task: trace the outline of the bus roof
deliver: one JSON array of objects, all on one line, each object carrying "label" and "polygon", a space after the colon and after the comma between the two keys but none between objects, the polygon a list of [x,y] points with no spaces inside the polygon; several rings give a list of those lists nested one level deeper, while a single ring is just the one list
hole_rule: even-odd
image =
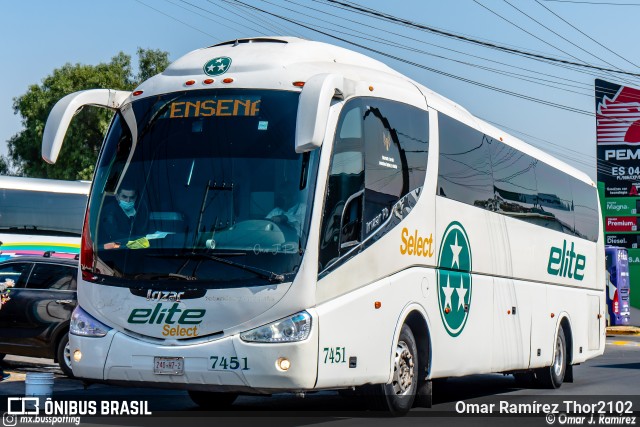
[{"label": "bus roof", "polygon": [[[374,81],[388,83],[401,89],[413,91],[418,87],[427,100],[428,106],[480,130],[486,134],[533,156],[593,186],[594,182],[587,174],[543,151],[517,138],[474,116],[462,106],[422,85],[379,61],[357,52],[330,44],[293,37],[262,37],[232,40],[190,52],[174,62],[163,72],[142,83],[136,90],[142,92],[139,98],[181,90],[229,87],[301,91],[301,88],[293,86],[293,82],[304,81],[315,75],[325,73],[335,73],[356,81]],[[227,73],[214,77],[214,83],[206,86],[202,84],[205,63],[220,57],[230,57],[232,62]],[[222,78],[233,78],[232,84],[223,83]],[[187,80],[194,80],[193,84],[187,84]]]},{"label": "bus roof", "polygon": [[0,189],[24,190],[59,193],[78,194],[84,194],[88,196],[91,184],[91,181],[70,181],[47,179],[19,177],[7,176],[0,176]]}]

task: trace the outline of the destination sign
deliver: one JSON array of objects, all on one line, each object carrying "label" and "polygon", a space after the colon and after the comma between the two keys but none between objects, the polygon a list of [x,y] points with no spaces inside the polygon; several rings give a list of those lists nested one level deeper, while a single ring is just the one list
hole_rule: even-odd
[{"label": "destination sign", "polygon": [[231,97],[229,98],[207,99],[179,100],[173,101],[168,108],[168,113],[167,117],[171,119],[182,118],[215,117],[254,117],[259,114],[261,99],[258,97],[247,97],[235,98]]}]

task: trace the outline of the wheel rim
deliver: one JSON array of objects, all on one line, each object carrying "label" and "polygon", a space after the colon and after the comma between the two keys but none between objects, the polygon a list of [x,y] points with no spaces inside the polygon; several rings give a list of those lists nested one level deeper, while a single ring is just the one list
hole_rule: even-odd
[{"label": "wheel rim", "polygon": [[67,342],[64,348],[63,357],[66,365],[71,371],[71,355],[70,346],[69,342]]},{"label": "wheel rim", "polygon": [[561,375],[564,367],[564,349],[561,341],[559,336],[556,342],[555,356],[553,369],[555,374],[558,379]]},{"label": "wheel rim", "polygon": [[394,363],[394,373],[392,383],[394,391],[396,395],[405,395],[409,394],[413,384],[414,368],[414,358],[410,351],[408,346],[404,341],[400,341],[397,346]]}]

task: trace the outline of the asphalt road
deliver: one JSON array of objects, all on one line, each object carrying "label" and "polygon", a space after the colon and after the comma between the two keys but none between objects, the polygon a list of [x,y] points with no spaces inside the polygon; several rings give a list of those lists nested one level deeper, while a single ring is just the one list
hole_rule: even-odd
[{"label": "asphalt road", "polygon": [[[478,375],[461,378],[454,378],[434,384],[434,400],[432,409],[415,408],[401,423],[412,425],[514,425],[548,425],[544,413],[521,415],[505,413],[521,403],[520,411],[539,403],[557,404],[560,412],[583,410],[592,406],[584,406],[600,401],[621,407],[626,400],[632,402],[624,405],[640,415],[640,336],[608,337],[604,355],[574,368],[575,383],[566,383],[558,390],[519,388],[512,376],[494,375]],[[213,419],[216,425],[272,425],[285,426],[318,424],[345,425],[395,425],[397,421],[367,410],[364,403],[350,399],[344,399],[334,392],[308,393],[304,398],[288,394],[265,397],[241,396],[230,411],[222,413],[202,412],[193,404],[186,393],[162,390],[125,388],[102,385],[91,385],[85,389],[80,381],[66,378],[51,360],[7,356],[4,362],[5,369],[13,375],[11,381],[0,384],[0,396],[24,396],[24,375],[28,372],[55,372],[54,398],[70,400],[85,399],[100,401],[110,399],[145,400],[153,416],[123,418],[90,418],[91,423],[115,425],[152,425],[156,427],[167,425],[211,425]],[[567,425],[571,420],[555,418],[554,425]],[[477,415],[469,412],[483,408],[492,413]],[[0,405],[6,406],[4,399],[0,397]],[[588,423],[589,419],[583,419],[582,424]]]}]

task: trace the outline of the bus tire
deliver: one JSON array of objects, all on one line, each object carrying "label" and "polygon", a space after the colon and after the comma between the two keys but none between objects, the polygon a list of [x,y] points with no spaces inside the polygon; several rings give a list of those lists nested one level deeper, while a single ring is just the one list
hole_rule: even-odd
[{"label": "bus tire", "polygon": [[412,407],[415,399],[418,386],[418,355],[417,346],[411,329],[405,323],[402,327],[398,341],[396,345],[393,366],[393,375],[391,383],[385,384],[380,384],[375,386],[373,399],[370,401],[373,405],[373,409],[385,411],[394,416],[401,416],[406,414]]},{"label": "bus tire", "polygon": [[542,368],[536,370],[536,377],[539,383],[543,388],[556,389],[562,385],[567,369],[568,356],[565,335],[562,327],[559,328],[554,348],[554,353],[552,365],[548,367]]},{"label": "bus tire", "polygon": [[205,410],[217,411],[222,410],[229,409],[238,397],[237,393],[210,392],[189,390],[188,393],[192,401],[202,409]]},{"label": "bus tire", "polygon": [[74,378],[74,376],[71,365],[71,352],[69,344],[69,339],[68,332],[62,333],[62,335],[56,346],[56,357],[58,364],[60,368],[66,376],[70,378]]}]

